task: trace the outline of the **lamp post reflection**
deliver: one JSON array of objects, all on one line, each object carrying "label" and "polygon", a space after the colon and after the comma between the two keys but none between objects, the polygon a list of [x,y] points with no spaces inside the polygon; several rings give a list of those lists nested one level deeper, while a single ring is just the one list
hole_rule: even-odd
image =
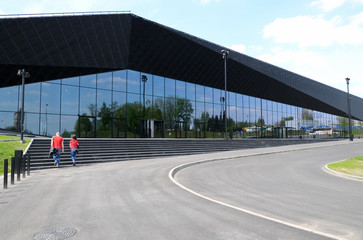
[{"label": "lamp post reflection", "polygon": [[146,126],[145,113],[145,85],[147,81],[147,77],[146,75],[142,75],[141,79],[143,83],[143,112],[142,129],[142,137],[146,137],[147,133],[146,135],[146,128],[147,130]]}]

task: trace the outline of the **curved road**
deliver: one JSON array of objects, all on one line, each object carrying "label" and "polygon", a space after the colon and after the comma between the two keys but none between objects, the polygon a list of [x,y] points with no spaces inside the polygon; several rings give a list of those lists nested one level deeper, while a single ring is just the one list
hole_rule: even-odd
[{"label": "curved road", "polygon": [[[355,140],[354,142],[324,143],[316,145],[301,145],[227,152],[212,154],[99,164],[46,170],[34,172],[30,176],[6,190],[0,189],[0,239],[33,239],[36,234],[52,232],[63,227],[73,229],[77,232],[71,239],[225,239],[363,239],[363,182],[350,180],[331,175],[322,170],[325,164],[362,154],[363,142]],[[191,166],[179,170],[174,177],[175,181],[185,188],[178,187],[169,177],[169,173],[175,166],[196,161],[202,161],[220,159]],[[185,190],[187,188],[200,196]]]}]

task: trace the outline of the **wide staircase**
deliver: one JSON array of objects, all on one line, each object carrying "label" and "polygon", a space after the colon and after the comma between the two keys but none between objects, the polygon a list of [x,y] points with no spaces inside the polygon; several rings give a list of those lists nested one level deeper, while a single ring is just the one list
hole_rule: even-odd
[{"label": "wide staircase", "polygon": [[[302,144],[328,140],[324,139],[239,139],[233,140],[211,139],[114,139],[90,139],[78,139],[80,144],[80,149],[77,158],[77,164],[85,164],[103,162],[130,160],[186,155],[208,153],[222,151],[238,150],[252,148],[257,148],[278,146],[294,144]],[[50,143],[50,138],[35,138],[27,151],[31,156],[31,169],[40,169],[54,167],[53,159],[49,157]],[[61,156],[61,166],[72,165],[69,146],[69,139],[65,139],[65,151]]]}]

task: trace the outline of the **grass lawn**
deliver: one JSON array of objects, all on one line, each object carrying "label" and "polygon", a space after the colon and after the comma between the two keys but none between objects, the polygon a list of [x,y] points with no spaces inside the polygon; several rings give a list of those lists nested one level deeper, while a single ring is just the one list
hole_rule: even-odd
[{"label": "grass lawn", "polygon": [[328,168],[337,172],[339,172],[347,174],[356,176],[363,177],[363,156],[357,156],[359,157],[352,158],[341,162],[330,164],[329,163]]},{"label": "grass lawn", "polygon": [[[0,142],[0,176],[3,175],[4,171],[4,159],[8,159],[8,164],[9,170],[8,170],[10,173],[11,161],[11,157],[14,157],[14,154],[15,150],[22,150],[24,151],[30,142],[32,138],[25,138],[23,139],[27,142],[24,144],[19,143],[19,141],[10,141]],[[20,141],[20,137],[8,136],[0,135],[0,139],[19,139]]]}]

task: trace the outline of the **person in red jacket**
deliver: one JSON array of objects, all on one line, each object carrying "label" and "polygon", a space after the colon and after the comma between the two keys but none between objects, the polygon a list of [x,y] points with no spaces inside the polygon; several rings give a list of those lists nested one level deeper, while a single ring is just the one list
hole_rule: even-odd
[{"label": "person in red jacket", "polygon": [[59,167],[60,161],[61,151],[63,154],[64,150],[64,147],[63,138],[61,137],[59,131],[58,133],[57,131],[56,136],[53,136],[51,142],[51,147],[54,149],[56,149],[55,153],[53,154],[54,164],[55,165],[58,167]]},{"label": "person in red jacket", "polygon": [[76,162],[76,156],[78,151],[79,143],[76,136],[74,135],[70,141],[70,146],[69,144],[71,151],[71,157],[73,162],[73,166],[75,166]]}]

